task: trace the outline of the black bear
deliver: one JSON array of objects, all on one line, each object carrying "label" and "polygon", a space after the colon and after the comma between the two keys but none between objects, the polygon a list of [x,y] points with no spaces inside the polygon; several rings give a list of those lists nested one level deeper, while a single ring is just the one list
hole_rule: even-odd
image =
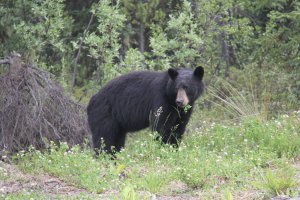
[{"label": "black bear", "polygon": [[134,132],[145,128],[151,125],[152,129],[160,134],[164,143],[169,143],[177,146],[181,140],[183,134],[192,112],[194,102],[202,93],[204,89],[203,79],[204,71],[203,67],[197,67],[194,71],[190,69],[175,69],[171,68],[166,72],[153,72],[149,71],[137,72],[133,72],[113,79],[96,94],[91,99],[87,108],[88,121],[92,134],[93,147],[111,153],[115,151],[120,151],[124,146],[126,136],[127,132]]}]

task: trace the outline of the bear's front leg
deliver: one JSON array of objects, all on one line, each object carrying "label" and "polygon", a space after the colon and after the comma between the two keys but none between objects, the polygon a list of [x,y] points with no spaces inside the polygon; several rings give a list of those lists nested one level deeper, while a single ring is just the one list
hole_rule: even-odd
[{"label": "bear's front leg", "polygon": [[178,147],[180,145],[187,123],[180,123],[175,125],[165,134],[164,135],[162,139],[163,142],[169,144],[174,145],[172,146]]},{"label": "bear's front leg", "polygon": [[178,147],[181,142],[183,134],[184,134],[185,130],[191,115],[191,112],[187,112],[180,111],[182,112],[177,112],[171,124],[173,124],[172,126],[168,127],[166,132],[163,134],[162,141],[165,143],[171,144],[175,146],[176,147]]}]

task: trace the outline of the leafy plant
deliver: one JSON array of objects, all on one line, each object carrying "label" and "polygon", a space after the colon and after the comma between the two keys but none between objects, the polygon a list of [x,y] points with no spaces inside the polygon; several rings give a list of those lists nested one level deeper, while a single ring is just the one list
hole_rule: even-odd
[{"label": "leafy plant", "polygon": [[139,198],[139,197],[134,188],[132,185],[127,185],[122,189],[121,194],[121,199],[124,200],[138,200]]},{"label": "leafy plant", "polygon": [[[97,3],[98,8],[94,8],[92,12],[94,11],[98,21],[97,28],[95,31],[89,33],[84,42],[85,46],[88,50],[89,56],[96,60],[97,67],[94,72],[100,83],[104,83],[111,79],[118,74],[118,70],[114,66],[115,63],[114,60],[119,58],[119,51],[121,47],[120,42],[120,31],[124,25],[125,18],[124,14],[120,13],[119,9],[117,5],[112,6],[109,0],[104,0],[98,5]],[[101,80],[100,78],[100,74],[102,74]]]},{"label": "leafy plant", "polygon": [[193,107],[191,105],[187,104],[184,108],[184,112],[186,113]]},{"label": "leafy plant", "polygon": [[271,170],[267,170],[265,174],[261,176],[261,181],[259,182],[254,183],[254,185],[263,190],[272,196],[285,194],[286,195],[290,195],[295,186],[297,186],[297,183],[294,177],[295,177],[295,172],[290,168],[284,168],[284,169],[272,171]]}]

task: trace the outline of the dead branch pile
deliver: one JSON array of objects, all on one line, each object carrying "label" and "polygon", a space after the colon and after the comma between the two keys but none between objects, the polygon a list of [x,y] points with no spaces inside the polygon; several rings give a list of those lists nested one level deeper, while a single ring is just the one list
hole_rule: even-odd
[{"label": "dead branch pile", "polygon": [[31,145],[37,149],[42,149],[47,147],[50,141],[59,142],[57,141],[66,142],[72,146],[76,144],[82,144],[87,136],[88,130],[86,119],[84,106],[79,105],[66,96],[60,86],[52,80],[52,75],[30,64],[24,64],[21,59],[20,55],[13,53],[6,59],[0,61],[0,64],[9,64],[9,72],[0,76],[0,154],[7,152],[11,153],[21,150],[25,150]]}]

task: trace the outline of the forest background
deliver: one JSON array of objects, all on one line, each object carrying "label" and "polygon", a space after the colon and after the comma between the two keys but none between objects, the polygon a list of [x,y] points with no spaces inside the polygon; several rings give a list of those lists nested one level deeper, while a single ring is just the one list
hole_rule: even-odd
[{"label": "forest background", "polygon": [[[13,51],[17,51],[27,60],[54,74],[56,78],[66,90],[71,92],[75,98],[87,103],[89,97],[109,80],[121,74],[136,70],[165,70],[171,67],[187,67],[194,68],[200,65],[204,66],[206,71],[205,81],[208,86],[219,87],[221,91],[224,86],[219,80],[226,80],[245,97],[257,101],[259,106],[269,113],[276,113],[299,108],[300,102],[300,2],[295,0],[214,0],[210,1],[202,0],[183,1],[177,0],[166,1],[158,0],[128,0],[116,1],[102,0],[98,2],[90,0],[83,1],[77,0],[34,0],[30,1],[20,0],[1,0],[0,5],[0,57],[4,57]],[[207,108],[211,106],[208,95],[203,106]]]}]

